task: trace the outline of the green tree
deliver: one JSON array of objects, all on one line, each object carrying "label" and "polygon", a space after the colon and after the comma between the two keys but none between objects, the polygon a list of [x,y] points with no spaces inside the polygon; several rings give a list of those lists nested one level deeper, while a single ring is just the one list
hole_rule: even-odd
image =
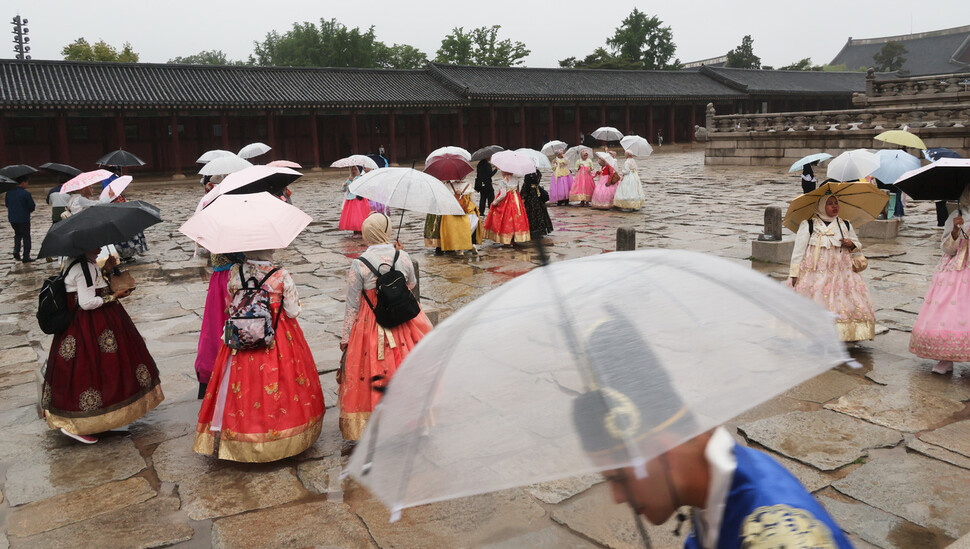
[{"label": "green tree", "polygon": [[285,66],[310,66],[375,68],[379,66],[379,55],[385,46],[376,39],[373,26],[363,32],[358,28],[349,29],[335,19],[327,20],[321,19],[319,27],[311,22],[294,23],[293,28],[282,35],[275,31],[268,32],[264,41],[254,43],[254,52],[250,57],[250,63],[260,65]]},{"label": "green tree", "polygon": [[[821,67],[812,65],[811,58],[805,58],[800,60],[789,65],[783,66],[778,68],[778,70],[802,71],[817,70],[821,70]],[[766,66],[762,68],[768,69],[768,67]]]},{"label": "green tree", "polygon": [[246,63],[242,61],[233,61],[229,60],[226,54],[221,50],[205,50],[195,54],[184,57],[180,56],[170,59],[167,63],[180,64],[213,65],[241,65]]},{"label": "green tree", "polygon": [[416,69],[424,67],[428,62],[428,58],[425,53],[412,46],[404,44],[394,44],[390,46],[382,45],[378,55],[378,65],[384,68],[401,69]]},{"label": "green tree", "polygon": [[649,16],[635,8],[630,14],[622,20],[621,26],[615,29],[613,36],[607,39],[606,43],[611,49],[614,56],[622,60],[638,65],[634,68],[649,70],[676,69],[680,67],[679,60],[674,58],[676,47],[673,41],[671,26],[663,26],[663,22],[656,16]]},{"label": "green tree", "polygon": [[507,67],[521,65],[524,58],[528,56],[530,52],[522,42],[509,39],[498,40],[499,25],[494,25],[490,27],[479,27],[466,32],[463,27],[454,28],[451,33],[444,38],[436,54],[435,61],[441,63],[484,66]]},{"label": "green tree", "polygon": [[751,35],[745,35],[741,44],[728,52],[727,57],[726,67],[737,68],[757,69],[761,68],[760,57],[756,56],[753,51],[753,41]]},{"label": "green tree", "polygon": [[82,37],[62,48],[61,53],[65,60],[74,61],[122,62],[131,63],[137,63],[139,59],[139,55],[133,51],[130,43],[125,42],[120,53],[112,46],[101,40],[92,45]]},{"label": "green tree", "polygon": [[611,54],[604,47],[599,47],[592,53],[588,55],[582,60],[577,60],[573,57],[559,61],[561,67],[570,68],[595,69],[630,70],[636,70],[642,68],[640,63],[622,58]]},{"label": "green tree", "polygon": [[907,59],[904,54],[908,53],[908,49],[901,42],[889,41],[882,47],[880,51],[873,55],[873,59],[875,63],[875,70],[879,72],[893,72],[901,70]]}]

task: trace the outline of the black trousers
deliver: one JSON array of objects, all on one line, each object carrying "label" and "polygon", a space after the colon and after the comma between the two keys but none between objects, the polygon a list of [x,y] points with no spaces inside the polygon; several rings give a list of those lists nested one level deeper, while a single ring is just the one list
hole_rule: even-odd
[{"label": "black trousers", "polygon": [[486,210],[490,205],[494,199],[494,188],[491,183],[483,184],[483,188],[480,191],[480,195],[479,214],[484,215]]},{"label": "black trousers", "polygon": [[[11,222],[14,232],[14,257],[19,258],[26,259],[30,257],[31,246],[30,229],[30,221],[22,223],[15,223]],[[23,255],[21,255],[21,246],[23,249]]]},{"label": "black trousers", "polygon": [[816,181],[809,181],[801,180],[801,185],[804,193],[808,193],[816,189]]}]

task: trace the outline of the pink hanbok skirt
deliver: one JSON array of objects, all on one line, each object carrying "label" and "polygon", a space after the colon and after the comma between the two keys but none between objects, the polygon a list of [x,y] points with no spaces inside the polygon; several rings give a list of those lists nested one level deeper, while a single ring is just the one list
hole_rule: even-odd
[{"label": "pink hanbok skirt", "polygon": [[570,191],[573,184],[573,178],[572,174],[568,174],[560,177],[553,177],[550,184],[550,189],[549,193],[550,197],[550,202],[556,202],[569,199]]},{"label": "pink hanbok skirt", "polygon": [[222,344],[222,337],[225,323],[228,318],[227,305],[229,301],[227,285],[231,273],[231,269],[220,271],[214,271],[211,276],[207,292],[195,365],[198,381],[202,383],[208,383],[212,374],[216,357]]},{"label": "pink hanbok skirt", "polygon": [[958,267],[958,258],[965,254],[966,240],[962,240],[956,256],[944,255],[934,275],[913,328],[909,346],[910,352],[922,358],[959,362],[970,362],[970,267],[966,262]]},{"label": "pink hanbok skirt", "polygon": [[572,186],[569,193],[569,201],[588,202],[591,198],[595,187],[591,172],[586,166],[581,166],[574,178]]},{"label": "pink hanbok skirt", "polygon": [[611,185],[607,185],[610,180],[610,175],[601,175],[596,183],[591,202],[594,209],[609,209],[613,207],[614,196],[617,188],[617,184]]},{"label": "pink hanbok skirt", "polygon": [[809,245],[800,266],[798,279],[795,290],[800,294],[811,299],[836,315],[836,326],[841,340],[847,342],[873,339],[875,330],[875,316],[868,288],[860,274],[852,271],[851,254],[839,248],[823,248],[819,250],[817,264],[815,264],[816,246]]}]

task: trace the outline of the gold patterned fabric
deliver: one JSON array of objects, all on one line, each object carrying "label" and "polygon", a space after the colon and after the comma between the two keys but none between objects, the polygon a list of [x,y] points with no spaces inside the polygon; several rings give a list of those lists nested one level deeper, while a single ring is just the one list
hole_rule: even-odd
[{"label": "gold patterned fabric", "polygon": [[[86,435],[100,433],[126,425],[142,417],[149,411],[155,408],[164,398],[160,385],[156,384],[154,388],[127,402],[93,411],[94,413],[69,417],[45,408],[45,417],[49,426],[53,429],[63,429],[75,434]],[[100,394],[96,397],[92,397],[92,404],[96,403],[100,405],[95,398],[100,399]]]},{"label": "gold patterned fabric", "polygon": [[75,336],[68,335],[62,340],[58,350],[58,354],[63,360],[68,361],[72,360],[75,357],[77,344]]},{"label": "gold patterned fabric", "polygon": [[837,546],[828,527],[808,511],[781,504],[756,508],[744,521],[741,530],[741,548],[746,549],[836,549]]},{"label": "gold patterned fabric", "polygon": [[105,353],[116,353],[118,349],[118,344],[114,332],[110,329],[104,329],[98,337],[98,344],[101,351]]},{"label": "gold patterned fabric", "polygon": [[217,458],[241,462],[253,462],[260,463],[274,461],[299,454],[311,446],[317,439],[322,429],[322,416],[305,425],[283,431],[270,430],[262,434],[240,434],[225,428],[221,433],[216,451],[216,439],[208,424],[198,426],[193,447],[194,452],[205,454],[217,454]]}]

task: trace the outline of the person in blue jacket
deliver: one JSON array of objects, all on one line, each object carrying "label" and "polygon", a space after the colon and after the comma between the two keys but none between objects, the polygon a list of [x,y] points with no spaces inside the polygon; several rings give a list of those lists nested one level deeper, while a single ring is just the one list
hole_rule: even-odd
[{"label": "person in blue jacket", "polygon": [[[631,439],[648,456],[662,452],[645,464],[646,476],[629,467],[603,471],[617,503],[626,503],[652,523],[660,526],[683,506],[690,506],[691,531],[685,542],[686,549],[847,548],[853,547],[836,522],[791,473],[765,453],[739,445],[722,426],[681,441],[698,431],[692,414],[684,405],[655,355],[629,322],[617,315],[593,329],[586,348],[588,359],[598,373],[599,385],[574,399],[572,415],[584,448],[594,463],[605,465],[629,460]],[[624,362],[637,361],[633,368]]]},{"label": "person in blue jacket", "polygon": [[[29,176],[23,176],[17,179],[19,185],[6,193],[5,204],[8,211],[8,219],[14,231],[14,246],[13,255],[14,259],[27,263],[34,261],[30,256],[31,247],[30,228],[30,215],[35,209],[35,203],[27,188],[29,181]],[[23,253],[21,256],[21,248]]]}]

